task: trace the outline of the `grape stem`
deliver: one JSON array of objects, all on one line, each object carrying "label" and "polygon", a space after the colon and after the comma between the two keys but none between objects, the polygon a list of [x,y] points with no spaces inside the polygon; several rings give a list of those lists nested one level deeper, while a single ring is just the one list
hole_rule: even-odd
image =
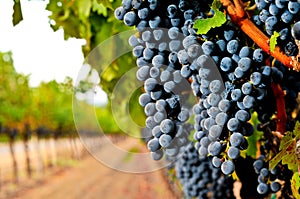
[{"label": "grape stem", "polygon": [[269,43],[270,39],[258,28],[256,26],[249,18],[244,8],[243,3],[241,0],[219,0],[226,9],[232,21],[240,27],[242,31],[250,37],[263,51],[277,59],[279,61],[287,67],[294,70],[299,71],[300,71],[300,64],[297,59],[294,58],[296,57],[290,57],[285,54],[280,48],[279,45],[275,47],[274,51],[272,51],[271,52]]},{"label": "grape stem", "polygon": [[284,92],[279,84],[275,83],[272,83],[271,86],[274,96],[276,100],[277,115],[276,130],[278,132],[282,135],[284,135],[286,131],[286,125],[287,117],[285,109],[285,100],[284,96],[285,96]]}]

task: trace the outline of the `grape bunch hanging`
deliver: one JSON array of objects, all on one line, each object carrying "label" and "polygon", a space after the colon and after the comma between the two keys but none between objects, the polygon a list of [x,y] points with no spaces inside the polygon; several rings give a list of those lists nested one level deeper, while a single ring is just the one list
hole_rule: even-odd
[{"label": "grape bunch hanging", "polygon": [[[115,17],[128,26],[135,26],[137,33],[129,37],[129,43],[133,48],[132,52],[138,68],[136,78],[144,83],[144,92],[138,99],[147,117],[145,122],[147,128],[151,129],[152,137],[147,144],[153,160],[160,160],[164,156],[170,160],[178,159],[175,167],[180,180],[182,171],[189,173],[198,173],[199,178],[192,176],[191,180],[196,184],[201,181],[199,172],[201,163],[183,168],[177,165],[189,165],[189,153],[198,152],[198,161],[209,165],[222,172],[215,180],[230,176],[236,179],[240,178],[243,184],[247,184],[247,175],[251,174],[255,175],[255,185],[251,184],[255,189],[257,197],[266,197],[273,193],[284,198],[299,197],[299,183],[297,151],[299,147],[296,143],[300,137],[300,130],[296,124],[299,120],[300,64],[299,60],[300,36],[300,1],[274,0],[257,0],[253,1],[231,0],[123,0],[122,5],[115,10]],[[191,190],[187,188],[183,189],[186,196],[202,198],[203,190],[194,186]],[[183,187],[188,187],[191,183],[186,176],[181,182]],[[189,104],[192,94],[196,102],[191,109]],[[222,194],[213,198],[225,198]],[[179,153],[187,146],[185,153]],[[191,150],[190,141],[194,143]]]}]

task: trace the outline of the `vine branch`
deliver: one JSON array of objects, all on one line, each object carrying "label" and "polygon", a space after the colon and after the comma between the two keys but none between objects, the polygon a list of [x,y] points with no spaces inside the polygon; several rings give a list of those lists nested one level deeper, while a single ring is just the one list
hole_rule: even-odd
[{"label": "vine branch", "polygon": [[276,102],[277,114],[276,131],[280,133],[283,136],[286,131],[286,125],[287,117],[285,109],[285,101],[284,96],[285,96],[284,92],[279,84],[275,83],[272,83],[271,86]]},{"label": "vine branch", "polygon": [[237,24],[243,32],[249,36],[263,51],[277,59],[279,61],[287,67],[294,70],[300,71],[300,64],[296,58],[287,56],[277,45],[273,51],[270,50],[269,42],[269,38],[258,28],[256,26],[252,21],[248,18],[244,9],[243,2],[240,1],[242,0],[233,0],[233,2],[230,0],[220,0],[220,1],[224,7],[225,7],[233,22]]}]

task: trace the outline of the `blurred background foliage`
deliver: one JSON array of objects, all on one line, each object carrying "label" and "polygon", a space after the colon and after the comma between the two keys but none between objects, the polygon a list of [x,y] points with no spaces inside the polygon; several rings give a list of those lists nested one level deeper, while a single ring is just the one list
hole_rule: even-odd
[{"label": "blurred background foliage", "polygon": [[[19,74],[15,71],[11,52],[0,53],[0,76],[1,80],[0,99],[0,114],[1,132],[10,131],[7,129],[18,129],[21,133],[26,123],[30,125],[31,129],[46,128],[55,134],[63,137],[69,135],[77,135],[73,117],[72,100],[76,100],[80,106],[94,106],[88,99],[79,101],[75,96],[79,93],[83,95],[89,92],[95,92],[96,87],[99,86],[105,91],[108,96],[108,103],[94,108],[100,125],[104,133],[123,133],[117,124],[112,114],[111,108],[112,92],[121,77],[128,71],[135,66],[135,59],[128,53],[115,60],[107,68],[99,67],[99,63],[103,62],[108,57],[113,57],[117,50],[112,47],[110,52],[101,52],[96,48],[99,44],[112,36],[130,29],[114,18],[114,9],[121,4],[121,0],[49,0],[46,9],[51,12],[49,19],[49,25],[55,31],[61,29],[64,31],[64,39],[75,38],[84,39],[85,43],[82,47],[82,52],[86,58],[92,52],[97,55],[97,59],[88,62],[90,69],[88,76],[77,82],[68,77],[61,84],[55,81],[43,82],[37,87],[33,88],[29,86],[29,80],[30,76]],[[120,113],[128,107],[130,115],[141,115],[141,117],[134,117],[136,121],[139,125],[144,126],[144,116],[143,111],[137,102],[137,97],[142,90],[137,90],[128,102],[127,98],[122,98],[120,102]],[[14,0],[13,13],[13,25],[15,26],[23,20],[22,9],[20,0]],[[99,76],[99,81],[94,82],[89,80],[89,75],[96,71]],[[132,92],[132,87],[124,88],[123,93],[128,93]],[[82,117],[87,120],[90,116],[85,114],[82,108]],[[124,46],[128,46],[127,41],[123,39]],[[85,125],[86,130],[89,131],[89,126]],[[131,131],[137,131],[140,129],[136,128]],[[135,135],[140,132],[134,132]],[[6,140],[2,138],[0,140]]]}]

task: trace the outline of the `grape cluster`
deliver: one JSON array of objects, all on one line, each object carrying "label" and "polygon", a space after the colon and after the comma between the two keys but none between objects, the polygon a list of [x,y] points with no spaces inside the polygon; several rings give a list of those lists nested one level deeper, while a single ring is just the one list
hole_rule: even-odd
[{"label": "grape cluster", "polygon": [[181,156],[175,164],[176,176],[179,180],[183,188],[183,191],[186,197],[191,198],[191,197],[206,198],[234,198],[233,191],[233,180],[227,176],[222,174],[219,169],[216,168],[211,165],[211,162],[208,157],[200,159],[198,155],[197,151],[192,144],[188,144],[185,149]]},{"label": "grape cluster", "polygon": [[282,46],[286,54],[290,56],[294,56],[298,54],[298,48],[294,40],[291,36],[291,26],[296,22],[300,20],[300,14],[299,16],[300,8],[300,2],[295,0],[288,1],[286,0],[255,0],[256,6],[259,11],[258,15],[253,15],[253,20],[257,26],[261,27],[270,36],[274,34],[274,31],[278,32],[279,34],[277,41],[280,46]]},{"label": "grape cluster", "polygon": [[[144,82],[144,93],[140,96],[139,101],[140,105],[144,107],[144,110],[147,117],[145,126],[151,129],[153,138],[149,140],[147,145],[153,159],[157,160],[161,159],[165,150],[167,156],[176,156],[180,147],[185,145],[190,131],[189,125],[184,123],[189,119],[190,112],[186,102],[184,93],[189,93],[190,87],[189,82],[183,78],[180,61],[184,59],[179,53],[182,48],[183,32],[187,34],[194,29],[190,27],[189,23],[196,13],[202,13],[204,8],[200,5],[198,1],[162,1],[150,0],[146,1],[130,0],[123,0],[121,6],[115,10],[116,19],[123,20],[127,26],[135,26],[139,34],[133,35],[129,38],[129,43],[133,48],[133,54],[137,59],[138,72],[136,73],[137,79]],[[206,9],[209,8],[207,3]]]},{"label": "grape cluster", "polygon": [[[129,37],[129,43],[133,48],[133,54],[137,59],[136,63],[138,67],[136,78],[144,83],[144,93],[140,96],[139,101],[147,117],[146,122],[146,127],[151,130],[152,137],[147,140],[147,145],[153,159],[158,161],[165,154],[167,159],[173,160],[178,159],[176,163],[177,176],[183,185],[185,194],[189,197],[195,197],[206,198],[210,189],[220,190],[217,180],[233,174],[248,146],[248,140],[255,130],[263,131],[264,135],[256,142],[273,149],[275,155],[279,147],[278,142],[266,142],[266,137],[270,140],[276,139],[272,132],[276,130],[276,97],[271,86],[279,84],[285,93],[285,106],[288,119],[286,130],[292,130],[296,120],[300,120],[298,94],[300,90],[300,75],[295,71],[286,69],[284,65],[272,57],[268,55],[243,33],[237,25],[227,16],[227,22],[220,27],[213,28],[205,34],[198,34],[193,27],[196,20],[210,18],[214,12],[209,6],[213,1],[183,0],[166,1],[152,0],[123,0],[121,6],[115,10],[116,19],[123,20],[127,26],[135,26],[138,33]],[[255,0],[257,15],[252,16],[253,22],[269,36],[273,35],[275,30],[280,33],[276,44],[290,56],[297,56],[299,49],[300,29],[299,14],[300,6],[299,1],[273,0]],[[271,157],[267,153],[255,161],[254,168],[258,175],[257,193],[264,195],[279,191],[281,187],[277,180],[287,168],[283,167],[276,171],[270,170],[266,166]],[[192,111],[194,115],[194,146],[185,151],[182,157],[177,155],[189,142],[188,138],[191,131],[191,126],[188,121]],[[255,111],[257,116],[256,120],[262,128],[255,129],[250,121]],[[198,100],[191,109],[189,103],[189,96],[191,92]],[[204,180],[206,175],[205,169],[213,174],[211,179]],[[259,149],[261,153],[265,153],[263,149]],[[208,189],[208,183],[212,183]]]}]

